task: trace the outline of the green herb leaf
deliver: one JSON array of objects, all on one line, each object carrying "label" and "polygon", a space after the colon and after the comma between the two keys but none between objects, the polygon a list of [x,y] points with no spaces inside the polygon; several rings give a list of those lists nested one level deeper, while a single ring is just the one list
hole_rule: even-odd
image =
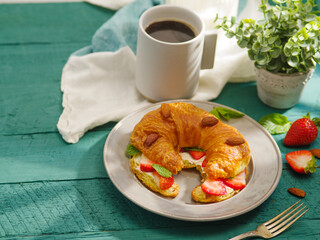
[{"label": "green herb leaf", "polygon": [[172,175],[172,174],[169,170],[158,164],[152,164],[152,166],[159,174],[160,175],[166,178],[170,178]]},{"label": "green herb leaf", "polygon": [[220,116],[218,110],[216,108],[212,108],[214,109],[209,112],[215,116],[220,120]]},{"label": "green herb leaf", "polygon": [[232,110],[227,108],[219,107],[215,107],[210,113],[214,115],[219,119],[222,117],[226,120],[228,121],[231,118],[239,118],[243,116],[244,116],[244,114],[237,111]]},{"label": "green herb leaf", "polygon": [[139,154],[141,154],[141,151],[139,150],[131,144],[130,143],[127,147],[126,151],[126,155],[129,156],[133,156]]},{"label": "green herb leaf", "polygon": [[286,133],[289,129],[291,125],[291,122],[284,116],[278,113],[273,113],[265,116],[260,119],[259,122],[270,134],[279,134]]},{"label": "green herb leaf", "polygon": [[187,151],[191,150],[192,151],[197,151],[204,152],[205,150],[199,148],[193,147],[185,147],[184,149]]}]

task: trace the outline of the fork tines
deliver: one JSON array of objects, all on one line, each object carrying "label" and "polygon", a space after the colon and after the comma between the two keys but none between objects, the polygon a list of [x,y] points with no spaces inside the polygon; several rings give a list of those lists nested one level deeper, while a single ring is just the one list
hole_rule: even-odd
[{"label": "fork tines", "polygon": [[[298,207],[294,208],[301,200],[300,200],[294,204],[290,207],[275,217],[268,221],[263,224],[272,234],[273,235],[277,235],[282,232],[290,226],[296,221],[310,209],[303,210],[307,207],[306,206],[300,207],[305,203],[301,203]],[[292,210],[290,209],[295,208]]]}]

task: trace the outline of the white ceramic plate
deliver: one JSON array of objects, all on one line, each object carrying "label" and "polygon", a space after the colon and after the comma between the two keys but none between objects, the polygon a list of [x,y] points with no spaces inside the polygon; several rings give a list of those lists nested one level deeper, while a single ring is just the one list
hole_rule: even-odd
[{"label": "white ceramic plate", "polygon": [[[158,108],[161,103],[157,103],[141,109],[129,115],[120,121],[110,132],[105,144],[104,151],[104,163],[108,174],[112,182],[121,193],[133,202],[146,209],[157,214],[176,219],[194,221],[210,221],[226,219],[240,215],[249,211],[255,208],[264,202],[274,191],[280,179],[282,170],[282,164],[281,155],[277,145],[270,134],[259,124],[254,120],[247,116],[236,119],[230,119],[227,123],[237,128],[240,133],[246,138],[252,153],[252,160],[248,167],[249,172],[248,177],[248,183],[245,189],[236,195],[222,202],[206,204],[193,202],[191,195],[192,189],[200,183],[201,178],[199,173],[195,169],[188,170],[184,170],[174,177],[180,188],[180,194],[175,198],[166,198],[151,191],[144,186],[135,176],[131,170],[129,160],[125,153],[126,148],[129,143],[129,138],[134,127],[140,120],[147,113]],[[216,106],[227,107],[216,103],[185,100],[180,101],[191,103],[200,108],[210,112]]]}]

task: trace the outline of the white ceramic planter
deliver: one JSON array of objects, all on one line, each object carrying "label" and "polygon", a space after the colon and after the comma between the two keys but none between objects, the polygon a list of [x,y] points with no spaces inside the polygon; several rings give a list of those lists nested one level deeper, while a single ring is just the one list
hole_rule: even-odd
[{"label": "white ceramic planter", "polygon": [[258,96],[262,102],[271,107],[279,109],[286,109],[292,107],[297,104],[300,98],[304,88],[306,84],[311,77],[314,71],[312,70],[305,74],[301,73],[287,74],[277,73],[273,73],[268,71],[264,69],[259,69],[255,68],[256,75]]}]

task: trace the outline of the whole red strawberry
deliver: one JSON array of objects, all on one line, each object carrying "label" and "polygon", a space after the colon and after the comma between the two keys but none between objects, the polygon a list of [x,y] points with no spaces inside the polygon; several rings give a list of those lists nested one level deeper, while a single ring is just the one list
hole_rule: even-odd
[{"label": "whole red strawberry", "polygon": [[309,112],[306,117],[305,115],[304,117],[297,120],[292,124],[285,137],[284,141],[284,145],[289,146],[291,147],[296,146],[308,145],[315,141],[318,135],[318,130],[316,124],[318,125],[320,120],[316,118],[312,120],[310,118]]}]

